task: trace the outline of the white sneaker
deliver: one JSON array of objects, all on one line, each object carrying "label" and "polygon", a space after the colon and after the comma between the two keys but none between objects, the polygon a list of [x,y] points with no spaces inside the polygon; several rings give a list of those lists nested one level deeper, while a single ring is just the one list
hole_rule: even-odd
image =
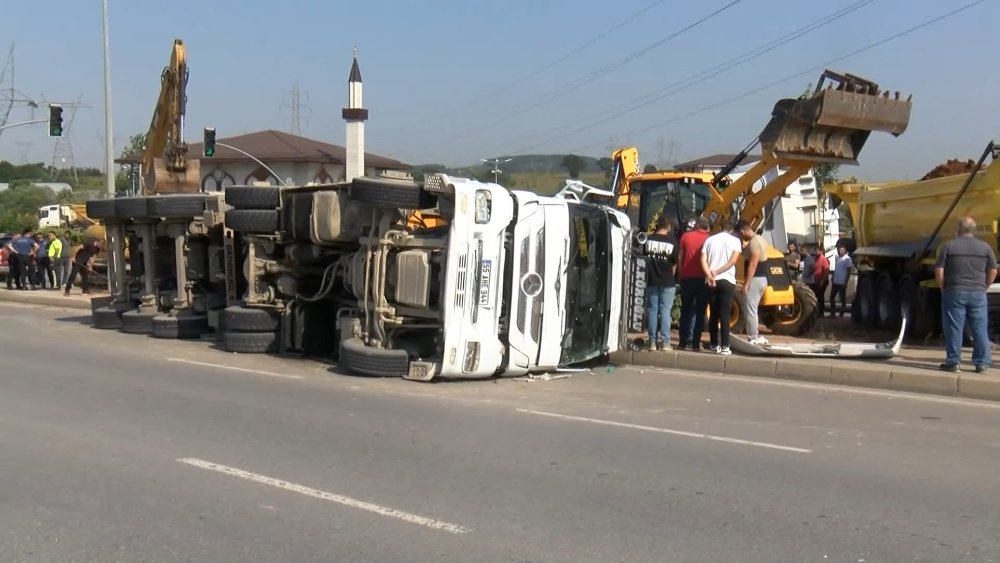
[{"label": "white sneaker", "polygon": [[717,353],[724,356],[731,355],[732,353],[730,347],[726,346],[727,347],[721,347],[719,348]]}]

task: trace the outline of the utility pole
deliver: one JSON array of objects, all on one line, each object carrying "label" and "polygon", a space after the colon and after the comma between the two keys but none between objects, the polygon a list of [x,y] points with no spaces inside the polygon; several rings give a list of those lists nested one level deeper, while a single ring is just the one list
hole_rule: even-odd
[{"label": "utility pole", "polygon": [[290,95],[290,102],[282,107],[289,108],[291,115],[290,133],[297,135],[301,135],[302,109],[310,109],[307,103],[303,104],[303,97],[308,101],[308,93],[302,92],[299,87],[298,83],[294,83]]},{"label": "utility pole", "polygon": [[105,140],[106,192],[109,197],[113,198],[115,194],[115,180],[114,169],[112,117],[109,50],[108,11],[107,0],[102,0],[102,6],[103,24],[102,28],[103,40],[104,90],[105,114]]},{"label": "utility pole", "polygon": [[499,165],[503,163],[509,162],[513,159],[510,158],[502,160],[499,158],[492,159],[481,159],[481,161],[487,164],[493,163],[493,168],[492,172],[494,176],[494,183],[499,184],[499,176],[502,172],[500,169]]}]

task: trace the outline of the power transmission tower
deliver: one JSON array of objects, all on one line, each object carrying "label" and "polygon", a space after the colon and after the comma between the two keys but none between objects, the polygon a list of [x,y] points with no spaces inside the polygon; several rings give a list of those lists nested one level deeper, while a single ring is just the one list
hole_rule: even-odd
[{"label": "power transmission tower", "polygon": [[[15,89],[14,74],[15,67],[14,60],[14,55],[15,49],[14,44],[11,44],[7,58],[2,69],[0,69],[0,127],[7,125],[11,114],[15,107],[22,104],[31,109],[31,114],[30,119],[35,119],[34,110],[38,108],[38,104],[31,97]],[[0,135],[4,131],[0,128]]]},{"label": "power transmission tower", "polygon": [[[308,99],[308,93],[302,92],[297,83],[294,83],[290,95],[290,102],[281,106],[290,110],[291,125],[290,132],[296,135],[301,135],[302,109],[309,110]],[[305,97],[306,103],[302,102]]]},{"label": "power transmission tower", "polygon": [[53,180],[57,179],[61,168],[68,168],[72,175],[74,182],[78,184],[78,177],[74,157],[72,145],[70,138],[73,124],[78,108],[83,107],[90,107],[81,103],[82,96],[79,96],[76,102],[60,104],[68,111],[68,118],[61,137],[56,138],[53,151],[53,155],[51,167]]},{"label": "power transmission tower", "polygon": [[656,165],[659,170],[665,170],[672,169],[676,163],[675,156],[681,144],[672,139],[666,143],[661,135],[658,141],[658,157]]},{"label": "power transmission tower", "polygon": [[30,149],[32,144],[31,142],[22,142],[18,141],[16,144],[18,148],[20,159],[20,164],[28,164],[28,157],[30,153]]}]

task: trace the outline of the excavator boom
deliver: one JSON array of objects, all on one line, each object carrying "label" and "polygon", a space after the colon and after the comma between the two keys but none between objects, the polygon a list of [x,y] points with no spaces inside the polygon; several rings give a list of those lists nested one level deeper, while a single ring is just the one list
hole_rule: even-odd
[{"label": "excavator boom", "polygon": [[200,160],[187,158],[188,147],[184,140],[184,119],[186,111],[186,90],[188,75],[184,45],[180,39],[174,39],[169,65],[161,73],[161,90],[146,137],[142,153],[143,193],[195,193],[200,191]]}]

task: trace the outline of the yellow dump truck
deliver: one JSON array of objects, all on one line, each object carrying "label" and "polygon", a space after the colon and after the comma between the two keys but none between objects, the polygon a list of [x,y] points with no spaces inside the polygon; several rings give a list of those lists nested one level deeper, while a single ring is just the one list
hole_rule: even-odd
[{"label": "yellow dump truck", "polygon": [[[940,293],[934,280],[934,263],[939,247],[954,236],[955,223],[961,216],[973,216],[977,224],[977,236],[995,248],[998,243],[998,221],[1000,217],[1000,165],[997,161],[998,147],[991,141],[971,173],[952,175],[914,182],[844,183],[827,186],[827,190],[847,204],[855,226],[854,259],[858,269],[857,293],[853,305],[854,320],[872,327],[898,330],[903,310],[910,311],[907,332],[910,337],[921,339],[938,332],[940,325]],[[989,288],[990,319],[1000,319],[1000,286],[1000,282]],[[992,158],[991,165],[985,166],[986,158]]]}]

